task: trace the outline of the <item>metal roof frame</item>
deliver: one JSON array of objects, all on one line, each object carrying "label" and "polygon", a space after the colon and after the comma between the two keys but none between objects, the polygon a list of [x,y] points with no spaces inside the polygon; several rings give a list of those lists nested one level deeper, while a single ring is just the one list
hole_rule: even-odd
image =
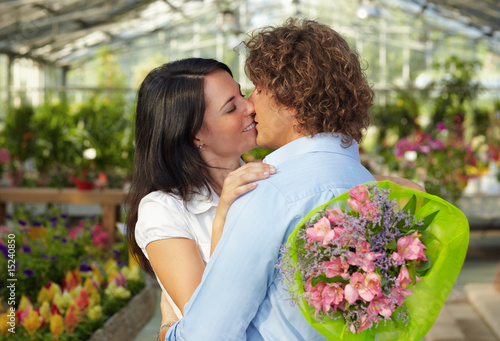
[{"label": "metal roof frame", "polygon": [[[165,30],[194,20],[210,10],[217,10],[221,12],[238,4],[239,0],[90,0],[86,1],[72,0],[8,0],[0,2],[0,52],[15,57],[23,57],[58,66],[67,66],[79,58],[86,57],[101,45],[127,43],[159,30]],[[496,50],[500,52],[500,1],[495,0],[430,0],[371,0],[373,4],[381,3],[413,7],[414,15],[429,15],[453,21],[474,32],[470,34],[477,39],[486,39],[496,45]],[[359,0],[361,3],[368,0]],[[300,1],[294,0],[294,4]]]}]

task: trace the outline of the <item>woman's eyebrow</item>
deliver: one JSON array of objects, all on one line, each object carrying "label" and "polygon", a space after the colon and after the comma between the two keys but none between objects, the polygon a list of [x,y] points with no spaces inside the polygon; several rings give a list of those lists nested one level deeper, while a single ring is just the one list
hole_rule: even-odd
[{"label": "woman's eyebrow", "polygon": [[219,110],[223,110],[221,109],[228,104],[230,102],[235,99],[235,96],[230,97],[224,104],[223,104]]}]

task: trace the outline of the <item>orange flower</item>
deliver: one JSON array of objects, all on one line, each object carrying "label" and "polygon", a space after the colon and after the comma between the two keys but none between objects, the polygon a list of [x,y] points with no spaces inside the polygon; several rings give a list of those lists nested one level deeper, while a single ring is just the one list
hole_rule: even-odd
[{"label": "orange flower", "polygon": [[90,303],[90,299],[89,294],[86,288],[85,287],[81,289],[78,297],[75,301],[78,306],[81,309],[79,310],[84,310],[88,307]]},{"label": "orange flower", "polygon": [[70,291],[79,285],[81,277],[79,271],[75,270],[76,271],[69,271],[67,272],[63,281],[63,288],[66,290]]},{"label": "orange flower", "polygon": [[79,309],[78,311],[78,306],[74,303],[72,303],[66,313],[64,320],[64,324],[66,332],[69,334],[73,333],[74,329],[81,319]]},{"label": "orange flower", "polygon": [[35,135],[31,132],[26,132],[28,133],[23,134],[23,139],[26,140],[32,139],[34,136]]},{"label": "orange flower", "polygon": [[32,240],[34,240],[43,239],[46,234],[48,233],[46,229],[43,227],[35,226],[37,227],[32,227],[28,232],[28,234]]}]

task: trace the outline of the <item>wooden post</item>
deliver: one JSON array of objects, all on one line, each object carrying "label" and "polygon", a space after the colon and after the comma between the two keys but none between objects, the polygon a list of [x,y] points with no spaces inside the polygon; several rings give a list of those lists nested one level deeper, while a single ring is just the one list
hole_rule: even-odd
[{"label": "wooden post", "polygon": [[493,279],[493,283],[494,289],[498,292],[500,292],[500,263],[499,261],[497,272]]}]

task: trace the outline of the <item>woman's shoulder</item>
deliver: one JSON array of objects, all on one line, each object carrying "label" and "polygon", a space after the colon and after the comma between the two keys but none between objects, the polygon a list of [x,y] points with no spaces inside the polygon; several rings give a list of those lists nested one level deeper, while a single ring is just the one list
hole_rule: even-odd
[{"label": "woman's shoulder", "polygon": [[173,208],[177,207],[179,209],[183,207],[183,200],[178,196],[172,193],[168,193],[159,190],[151,192],[142,198],[139,205],[140,206],[151,203],[155,203],[166,207]]}]

